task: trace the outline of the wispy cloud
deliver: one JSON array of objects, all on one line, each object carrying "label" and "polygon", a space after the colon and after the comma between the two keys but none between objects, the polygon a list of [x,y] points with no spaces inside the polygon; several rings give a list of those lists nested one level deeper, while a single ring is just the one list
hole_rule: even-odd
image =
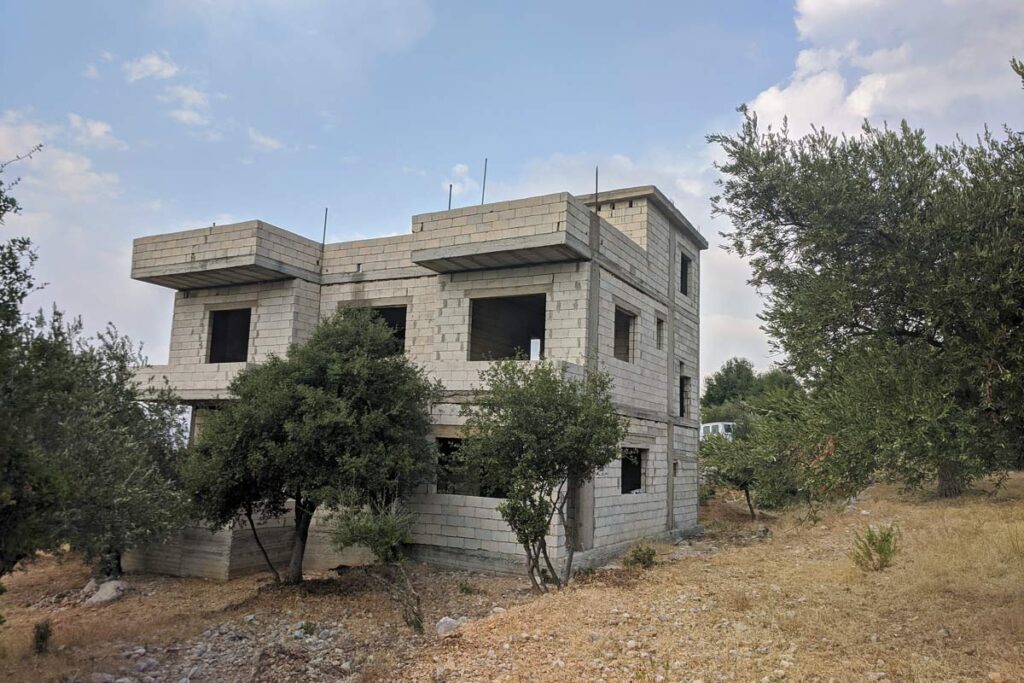
[{"label": "wispy cloud", "polygon": [[442,184],[443,191],[447,194],[450,186],[453,197],[459,197],[470,192],[474,192],[480,189],[480,185],[470,174],[470,169],[468,165],[464,163],[459,163],[452,167],[451,172]]},{"label": "wispy cloud", "polygon": [[94,80],[99,78],[99,73],[97,67],[93,64],[89,63],[91,64],[87,64],[82,74],[84,78]]},{"label": "wispy cloud", "polygon": [[127,144],[113,135],[111,125],[102,121],[85,118],[75,113],[69,113],[68,118],[70,130],[74,137],[75,142],[84,146],[99,148],[108,148],[124,150],[128,148]]},{"label": "wispy cloud", "polygon": [[167,79],[178,75],[181,71],[180,67],[171,60],[169,54],[165,51],[158,52],[154,51],[134,60],[123,62],[122,68],[129,83],[149,78],[158,79]]},{"label": "wispy cloud", "polygon": [[204,92],[193,86],[187,85],[172,85],[166,87],[163,94],[158,97],[161,101],[172,103],[176,107],[167,114],[172,118],[180,123],[191,126],[204,126],[209,124],[207,113],[209,105],[209,96]]},{"label": "wispy cloud", "polygon": [[257,151],[264,152],[276,151],[282,149],[284,146],[282,142],[268,135],[262,134],[251,126],[248,130],[248,135],[252,148]]}]

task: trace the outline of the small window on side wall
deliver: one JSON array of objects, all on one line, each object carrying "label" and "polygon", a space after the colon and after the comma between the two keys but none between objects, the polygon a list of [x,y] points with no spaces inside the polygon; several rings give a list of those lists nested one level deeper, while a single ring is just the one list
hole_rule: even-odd
[{"label": "small window on side wall", "polygon": [[615,311],[614,326],[614,345],[613,354],[616,359],[628,362],[633,361],[633,336],[636,316],[626,310],[616,307]]},{"label": "small window on side wall", "polygon": [[656,321],[656,348],[659,350],[663,350],[664,346],[665,328],[666,324],[664,319],[658,318]]},{"label": "small window on side wall", "polygon": [[246,362],[248,356],[249,334],[251,315],[251,308],[242,309],[216,310],[210,312],[210,338],[208,363],[216,363]]},{"label": "small window on side wall", "polygon": [[620,488],[622,494],[629,494],[642,493],[644,488],[644,478],[647,456],[647,449],[629,448],[622,448]]},{"label": "small window on side wall", "polygon": [[680,374],[679,379],[679,417],[687,417],[687,409],[690,399],[691,378],[682,374],[684,371],[684,364],[680,362],[679,367]]},{"label": "small window on side wall", "polygon": [[690,282],[691,259],[685,254],[681,253],[680,265],[679,276],[680,274],[679,289],[684,296],[689,296]]}]

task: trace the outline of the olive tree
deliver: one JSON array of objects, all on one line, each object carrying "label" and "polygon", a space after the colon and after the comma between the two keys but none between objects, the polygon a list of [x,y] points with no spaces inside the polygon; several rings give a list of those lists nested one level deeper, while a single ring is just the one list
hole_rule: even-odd
[{"label": "olive tree", "polygon": [[[619,457],[619,445],[626,433],[627,421],[616,413],[611,396],[611,378],[604,372],[588,371],[580,378],[569,376],[564,367],[550,362],[530,363],[509,359],[494,362],[479,374],[482,388],[464,409],[467,419],[463,429],[462,459],[477,466],[508,496],[497,507],[527,554],[527,573],[535,589],[544,593],[549,582],[560,588],[570,579],[576,541],[576,526],[567,519],[567,506],[582,484],[590,480],[596,472]],[[555,569],[545,540],[556,517],[566,537],[567,557],[561,575]]]},{"label": "olive tree", "polygon": [[[839,446],[853,457],[914,483],[938,479],[939,495],[956,496],[978,475],[1002,470],[1020,459],[1024,433],[1024,237],[1024,134],[1007,128],[1000,137],[986,129],[973,144],[927,145],[924,133],[904,123],[895,129],[864,126],[860,135],[837,136],[820,129],[799,138],[786,129],[763,128],[754,113],[744,110],[743,126],[737,134],[709,136],[723,151],[721,194],[713,198],[714,212],[730,220],[733,228],[724,234],[729,249],[747,260],[765,300],[764,327],[793,370],[813,387],[828,388],[850,417],[885,409],[895,430],[872,439],[855,438]],[[849,436],[859,424],[840,425]]]},{"label": "olive tree", "polygon": [[[292,346],[285,355],[241,371],[228,387],[234,399],[210,415],[185,467],[186,479],[204,518],[215,528],[232,522],[240,515],[246,515],[259,542],[253,518],[284,514],[290,501],[294,506],[294,543],[285,582],[301,583],[304,554],[312,517],[321,506],[358,508],[370,503],[390,503],[430,476],[434,459],[433,444],[429,440],[430,407],[440,388],[404,356],[390,328],[369,310],[347,309],[322,321],[307,342]],[[271,572],[278,575],[267,553],[263,554]]]}]

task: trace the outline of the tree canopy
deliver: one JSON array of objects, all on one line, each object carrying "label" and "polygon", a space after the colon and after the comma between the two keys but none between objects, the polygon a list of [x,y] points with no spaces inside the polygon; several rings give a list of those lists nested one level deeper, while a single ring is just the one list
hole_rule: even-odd
[{"label": "tree canopy", "polygon": [[293,503],[296,537],[286,581],[301,582],[303,557],[311,519],[321,505],[358,508],[371,503],[386,505],[429,478],[434,458],[429,436],[430,406],[440,388],[402,354],[390,328],[369,310],[346,309],[322,321],[307,342],[291,346],[285,358],[276,357],[240,372],[228,387],[235,399],[209,416],[190,455],[185,474],[205,519],[215,527],[233,522],[240,514],[266,516],[282,514]]},{"label": "tree canopy", "polygon": [[[570,576],[576,540],[575,520],[570,521],[567,508],[581,484],[590,480],[597,471],[621,456],[619,446],[627,430],[627,421],[616,413],[611,396],[611,378],[603,372],[589,371],[580,378],[567,376],[565,368],[551,362],[529,363],[508,359],[494,362],[480,374],[482,388],[464,411],[467,416],[461,455],[466,462],[476,464],[507,496],[497,507],[526,551],[528,575],[537,590],[545,591],[548,581],[561,588]],[[549,556],[546,539],[556,515],[566,537],[567,557],[560,576]]]},{"label": "tree canopy", "polygon": [[[28,239],[15,237],[0,243],[0,425],[0,577],[40,550],[56,550],[66,543],[90,560],[104,560],[101,566],[107,574],[120,571],[120,555],[131,546],[162,539],[185,521],[187,502],[178,485],[176,472],[183,443],[180,411],[167,390],[144,390],[134,379],[134,370],[145,363],[139,349],[112,327],[92,339],[83,335],[81,323],[56,310],[49,315],[27,315],[22,306],[35,287],[31,272],[36,256]],[[0,221],[19,208],[6,185],[0,182]]]},{"label": "tree canopy", "polygon": [[836,442],[844,457],[858,459],[886,474],[915,483],[938,477],[942,495],[957,495],[975,476],[1005,468],[1019,458],[1024,430],[1024,164],[1024,136],[1007,128],[1000,137],[985,129],[973,145],[962,142],[928,147],[923,132],[904,123],[896,129],[865,126],[859,136],[835,136],[819,128],[804,137],[792,137],[787,129],[762,128],[755,114],[746,110],[739,134],[709,136],[725,153],[721,194],[713,198],[714,212],[731,220],[732,230],[724,234],[729,249],[749,261],[755,284],[765,297],[764,327],[789,366],[814,389],[827,388],[837,414],[855,422],[830,426],[848,437]]}]

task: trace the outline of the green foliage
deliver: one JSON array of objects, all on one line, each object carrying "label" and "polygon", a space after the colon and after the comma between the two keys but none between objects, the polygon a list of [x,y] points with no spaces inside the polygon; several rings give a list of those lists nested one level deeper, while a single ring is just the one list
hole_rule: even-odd
[{"label": "green foliage", "polygon": [[[25,299],[35,286],[30,272],[36,258],[28,239],[15,238],[0,243],[0,425],[0,577],[38,550],[55,550],[67,543],[93,561],[105,557],[111,570],[118,571],[120,554],[131,545],[162,539],[183,521],[186,501],[175,478],[182,441],[179,412],[168,392],[144,392],[134,381],[133,372],[145,362],[137,348],[112,327],[94,338],[84,338],[79,320],[68,321],[60,311],[28,317],[22,310]],[[0,219],[19,207],[0,182]]]},{"label": "green foliage", "polygon": [[412,541],[412,516],[398,499],[385,505],[377,504],[355,509],[345,509],[335,514],[333,536],[335,547],[341,550],[354,546],[362,546],[372,551],[375,557],[375,567],[368,569],[368,575],[376,580],[385,588],[392,599],[400,605],[404,622],[418,634],[424,631],[424,620],[420,599],[404,567],[402,547]]},{"label": "green foliage", "polygon": [[755,503],[762,508],[776,508],[795,503],[813,505],[850,494],[867,484],[872,470],[856,458],[837,450],[837,439],[833,436],[832,417],[825,404],[801,392],[789,394],[780,391],[764,399],[751,416],[746,436],[729,441],[716,434],[702,441],[699,456],[707,478],[714,484],[722,484],[744,491],[752,518],[755,518]]},{"label": "green foliage", "polygon": [[364,546],[373,552],[376,562],[382,564],[391,564],[401,560],[402,546],[412,542],[411,528],[412,524],[412,516],[397,499],[388,504],[383,506],[369,506],[354,510],[349,509],[338,512],[334,517],[333,539],[336,546],[340,551],[352,546]]},{"label": "green foliage", "polygon": [[625,567],[636,567],[646,569],[653,567],[656,562],[656,552],[655,548],[645,543],[640,543],[633,546],[622,562]]},{"label": "green foliage", "polygon": [[[533,363],[501,359],[481,372],[481,384],[485,387],[464,410],[467,420],[463,432],[462,457],[479,465],[507,496],[497,507],[527,553],[527,571],[536,590],[546,591],[545,578],[560,588],[571,575],[572,553],[576,543],[574,526],[566,524],[565,507],[581,483],[589,481],[597,471],[619,457],[619,444],[626,434],[627,422],[616,414],[610,395],[611,380],[606,373],[589,371],[581,379],[567,376],[564,368],[549,362]],[[566,534],[570,554],[560,578],[548,556],[546,537],[556,514]]]},{"label": "green foliage", "polygon": [[869,525],[863,535],[855,531],[855,538],[851,558],[858,567],[864,571],[880,571],[890,566],[897,552],[899,531],[895,524],[890,524],[880,527]]},{"label": "green foliage", "polygon": [[458,588],[461,593],[465,595],[471,595],[480,594],[482,591],[469,582],[465,580],[460,580],[458,584]]},{"label": "green foliage", "polygon": [[[1024,134],[1006,129],[1001,139],[986,130],[975,143],[928,147],[923,133],[904,124],[895,130],[864,127],[861,136],[837,137],[820,130],[796,139],[786,130],[761,129],[755,115],[746,111],[742,130],[734,136],[710,135],[724,150],[722,193],[713,199],[715,213],[731,220],[734,229],[725,236],[730,250],[747,259],[753,270],[752,282],[765,294],[764,327],[798,376],[805,378],[817,401],[820,393],[839,413],[816,438],[833,437],[843,455],[915,485],[939,477],[941,494],[956,494],[979,475],[1002,470],[1020,459],[1024,433],[1024,310],[1020,294],[1024,286]],[[860,421],[863,414],[872,415],[872,425]]]},{"label": "green foliage", "polygon": [[780,367],[775,367],[760,373],[755,373],[751,361],[741,358],[734,358],[729,360],[717,371],[707,379],[704,394],[701,399],[701,422],[733,421],[737,423],[734,437],[741,438],[748,432],[751,414],[759,405],[779,396],[802,393],[803,389],[792,373]]},{"label": "green foliage", "polygon": [[[701,398],[701,408],[704,409],[736,403],[754,394],[757,380],[752,364],[749,360],[736,357],[726,361],[721,368],[705,380],[704,394]],[[703,421],[717,421],[705,417]]]},{"label": "green foliage", "polygon": [[32,645],[33,654],[42,655],[48,653],[53,631],[51,620],[47,619],[36,623],[33,628]]},{"label": "green foliage", "polygon": [[228,388],[237,399],[211,415],[196,446],[191,451],[184,474],[203,516],[214,528],[232,522],[241,512],[265,516],[283,514],[290,499],[295,503],[296,542],[286,579],[290,582],[301,582],[305,543],[313,514],[320,505],[358,509],[370,504],[386,505],[429,478],[435,455],[429,438],[431,405],[440,389],[402,355],[389,327],[369,310],[343,310],[321,322],[308,341],[290,348],[286,358],[274,358],[240,372]]},{"label": "green foliage", "polygon": [[308,621],[304,621],[302,624],[301,629],[304,634],[308,636],[312,635],[318,632],[318,625],[314,622]]}]

